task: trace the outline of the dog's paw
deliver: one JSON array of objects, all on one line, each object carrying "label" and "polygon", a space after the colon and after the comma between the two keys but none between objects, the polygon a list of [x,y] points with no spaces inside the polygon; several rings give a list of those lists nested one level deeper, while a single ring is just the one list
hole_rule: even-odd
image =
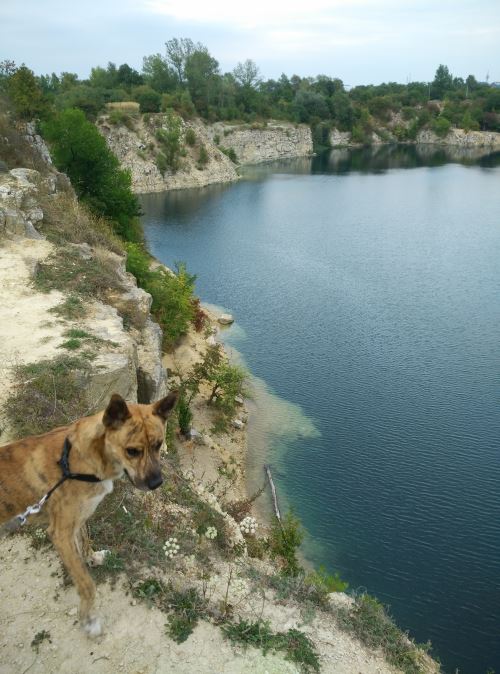
[{"label": "dog's paw", "polygon": [[83,629],[90,638],[96,638],[102,635],[103,631],[101,622],[99,618],[92,616],[83,621],[82,626]]}]

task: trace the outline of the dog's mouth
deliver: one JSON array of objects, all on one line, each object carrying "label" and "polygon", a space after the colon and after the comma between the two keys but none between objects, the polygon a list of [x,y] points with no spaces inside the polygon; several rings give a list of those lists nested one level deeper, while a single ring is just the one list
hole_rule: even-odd
[{"label": "dog's mouth", "polygon": [[127,477],[132,485],[136,488],[142,491],[150,491],[155,489],[159,487],[163,483],[163,479],[160,474],[156,479],[150,481],[142,480],[134,481],[126,469],[124,469],[124,472]]}]

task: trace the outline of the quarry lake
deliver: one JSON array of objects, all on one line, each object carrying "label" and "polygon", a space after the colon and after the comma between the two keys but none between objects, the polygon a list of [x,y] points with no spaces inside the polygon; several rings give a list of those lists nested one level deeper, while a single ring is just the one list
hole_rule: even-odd
[{"label": "quarry lake", "polygon": [[238,184],[141,196],[146,236],[152,253],[169,266],[184,260],[189,271],[198,275],[197,291],[203,301],[227,308],[238,321],[225,337],[242,355],[250,371],[265,384],[268,403],[258,412],[269,424],[250,444],[250,462],[269,461],[284,503],[293,508],[308,532],[303,554],[315,564],[339,571],[355,592],[365,589],[389,605],[397,623],[421,642],[430,639],[447,672],[485,674],[488,667],[500,669],[500,470],[498,397],[499,367],[500,153],[481,157],[469,150],[451,155],[440,148],[384,147],[377,150],[336,150],[322,156],[247,169]]}]

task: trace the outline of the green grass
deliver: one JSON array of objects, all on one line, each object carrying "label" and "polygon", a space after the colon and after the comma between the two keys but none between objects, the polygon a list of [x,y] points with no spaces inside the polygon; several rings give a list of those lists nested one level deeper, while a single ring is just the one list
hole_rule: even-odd
[{"label": "green grass", "polygon": [[81,358],[67,355],[62,355],[52,360],[45,360],[32,364],[15,366],[12,371],[13,379],[13,390],[4,404],[3,411],[17,438],[46,432],[55,427],[68,424],[85,414],[89,413],[88,402],[85,397],[85,384],[89,367],[88,362]]},{"label": "green grass", "polygon": [[179,591],[171,589],[167,596],[168,605],[171,612],[168,618],[167,628],[167,633],[172,639],[178,643],[183,643],[190,635],[198,623],[198,621],[206,615],[206,606],[205,602],[195,588],[189,588],[185,590]]},{"label": "green grass", "polygon": [[320,672],[319,656],[311,640],[301,631],[294,629],[290,629],[286,632],[273,632],[268,622],[260,620],[253,622],[239,619],[239,622],[228,622],[222,626],[225,636],[234,644],[240,644],[245,647],[252,646],[261,649],[265,656],[269,652],[281,652],[285,654],[285,658],[299,665],[303,672]]},{"label": "green grass", "polygon": [[86,317],[87,310],[82,300],[76,294],[71,294],[60,304],[50,309],[51,312],[62,318],[69,320],[75,320]]},{"label": "green grass", "polygon": [[369,595],[362,595],[356,599],[355,607],[348,609],[340,609],[338,616],[340,625],[357,636],[369,649],[374,650],[379,648],[383,650],[389,662],[402,670],[406,674],[422,674],[426,671],[422,665],[422,657],[430,648],[429,644],[420,646],[409,640],[408,636],[399,629],[386,612],[382,604]]},{"label": "green grass", "polygon": [[60,249],[49,256],[47,260],[38,264],[34,280],[35,287],[42,292],[48,292],[54,289],[61,290],[71,295],[80,297],[105,299],[109,290],[118,290],[122,287],[115,270],[111,263],[104,257],[96,256],[91,259],[85,259],[76,251],[70,247]]}]

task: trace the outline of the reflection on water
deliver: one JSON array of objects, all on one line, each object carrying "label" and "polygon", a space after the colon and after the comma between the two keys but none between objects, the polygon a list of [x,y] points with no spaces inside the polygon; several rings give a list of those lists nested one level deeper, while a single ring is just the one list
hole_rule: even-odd
[{"label": "reflection on water", "polygon": [[197,277],[197,291],[204,300],[227,307],[238,323],[223,338],[242,353],[256,377],[254,405],[259,412],[250,427],[256,485],[262,484],[261,464],[269,459],[285,506],[284,493],[318,546],[306,550],[312,562],[340,572],[354,588],[362,584],[389,605],[399,624],[420,640],[431,639],[449,670],[481,674],[500,661],[499,622],[500,493],[499,419],[496,398],[498,383],[498,320],[493,309],[498,303],[500,233],[499,153],[474,159],[472,151],[428,146],[385,146],[367,150],[336,150],[318,157],[244,169],[249,178],[236,184],[142,197],[145,232],[152,252],[168,265],[182,259]]},{"label": "reflection on water", "polygon": [[364,173],[382,173],[391,169],[409,169],[421,167],[436,167],[451,163],[467,165],[478,165],[485,168],[493,168],[500,165],[500,152],[492,152],[488,147],[468,147],[438,146],[429,144],[413,145],[394,145],[389,144],[358,148],[336,148],[313,157],[303,157],[242,168],[245,179],[260,179],[270,173],[301,174],[319,174],[323,173],[336,174],[347,174],[354,171]]}]

